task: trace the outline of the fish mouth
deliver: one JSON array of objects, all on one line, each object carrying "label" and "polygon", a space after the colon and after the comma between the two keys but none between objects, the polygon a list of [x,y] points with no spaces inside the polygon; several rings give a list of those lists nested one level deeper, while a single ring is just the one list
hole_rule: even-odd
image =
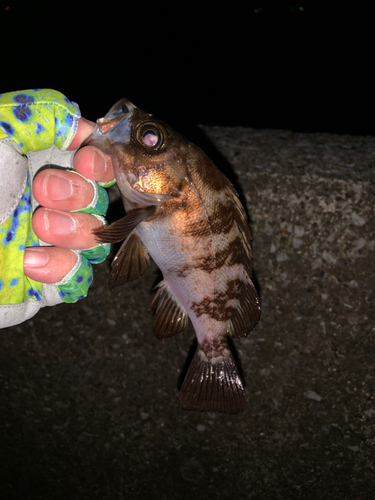
[{"label": "fish mouth", "polygon": [[122,115],[133,112],[138,107],[133,104],[126,98],[122,98],[113,105],[105,116],[109,118],[110,117],[115,117],[119,115]]},{"label": "fish mouth", "polygon": [[96,124],[101,133],[104,135],[114,128],[120,121],[125,119],[130,116],[137,107],[131,103],[128,99],[124,98],[118,101],[109,111],[104,117],[97,120]]},{"label": "fish mouth", "polygon": [[116,104],[112,106],[108,113],[102,118],[98,119],[96,123],[100,131],[105,134],[114,127],[115,127],[120,120],[124,119],[128,115],[132,114],[137,107],[131,103],[128,99],[122,97]]},{"label": "fish mouth", "polygon": [[130,140],[131,135],[130,118],[137,107],[124,97],[116,103],[103,118],[98,119],[96,122],[96,126],[91,137],[86,143],[95,146],[102,150],[104,153],[111,154],[111,145],[118,142],[128,144]]}]

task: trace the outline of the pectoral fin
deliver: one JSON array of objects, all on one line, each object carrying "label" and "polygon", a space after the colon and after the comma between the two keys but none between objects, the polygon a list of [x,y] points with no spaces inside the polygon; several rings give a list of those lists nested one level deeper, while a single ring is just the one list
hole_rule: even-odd
[{"label": "pectoral fin", "polygon": [[156,210],[156,206],[152,205],[144,208],[134,209],[125,216],[107,227],[96,232],[94,232],[96,240],[100,243],[117,243],[127,238],[132,231],[142,222],[152,216]]},{"label": "pectoral fin", "polygon": [[153,327],[156,337],[160,339],[166,339],[185,330],[188,325],[188,315],[169,289],[164,280],[158,286],[158,290],[151,304],[151,307],[156,307],[156,312],[154,318]]},{"label": "pectoral fin", "polygon": [[124,242],[115,257],[112,263],[112,272],[110,277],[109,284],[111,289],[128,281],[132,281],[140,277],[150,264],[149,254],[140,239],[136,234],[132,233],[128,237]]}]

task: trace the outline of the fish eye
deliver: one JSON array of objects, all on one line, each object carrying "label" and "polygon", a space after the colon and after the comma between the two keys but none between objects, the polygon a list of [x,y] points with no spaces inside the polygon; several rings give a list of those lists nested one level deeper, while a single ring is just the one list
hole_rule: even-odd
[{"label": "fish eye", "polygon": [[145,147],[146,149],[155,151],[161,149],[166,146],[167,138],[167,134],[164,128],[159,124],[152,122],[144,122],[139,125],[136,130],[136,139],[140,145]]},{"label": "fish eye", "polygon": [[147,130],[143,133],[142,137],[143,143],[147,146],[152,148],[156,146],[158,141],[158,137],[156,133],[152,130]]}]

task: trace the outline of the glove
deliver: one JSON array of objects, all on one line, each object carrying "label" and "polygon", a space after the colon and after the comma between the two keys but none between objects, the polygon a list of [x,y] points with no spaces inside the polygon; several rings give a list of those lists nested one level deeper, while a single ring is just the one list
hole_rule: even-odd
[{"label": "glove", "polygon": [[[79,107],[55,90],[33,89],[24,91],[0,94],[0,328],[17,324],[30,318],[42,307],[63,302],[74,302],[86,296],[93,277],[91,263],[100,263],[106,258],[110,250],[110,245],[106,244],[82,251],[74,251],[78,258],[76,264],[68,275],[59,282],[51,285],[37,282],[24,275],[23,262],[25,247],[47,245],[38,239],[32,229],[31,222],[32,216],[37,204],[32,197],[31,183],[39,169],[44,166],[72,169],[74,152],[66,151],[75,135],[80,116]],[[108,207],[108,197],[105,189],[94,182],[87,179],[94,187],[94,198],[87,208],[78,211],[92,214],[105,223],[104,217]]]}]

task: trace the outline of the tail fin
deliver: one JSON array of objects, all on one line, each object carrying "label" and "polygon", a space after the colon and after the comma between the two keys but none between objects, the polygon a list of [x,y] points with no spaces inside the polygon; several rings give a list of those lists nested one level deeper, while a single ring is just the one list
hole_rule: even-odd
[{"label": "tail fin", "polygon": [[244,411],[245,403],[245,398],[243,386],[234,360],[230,352],[224,357],[209,360],[199,346],[189,368],[180,392],[179,399],[179,405],[183,410],[200,411],[206,411],[230,414],[236,414]]}]

